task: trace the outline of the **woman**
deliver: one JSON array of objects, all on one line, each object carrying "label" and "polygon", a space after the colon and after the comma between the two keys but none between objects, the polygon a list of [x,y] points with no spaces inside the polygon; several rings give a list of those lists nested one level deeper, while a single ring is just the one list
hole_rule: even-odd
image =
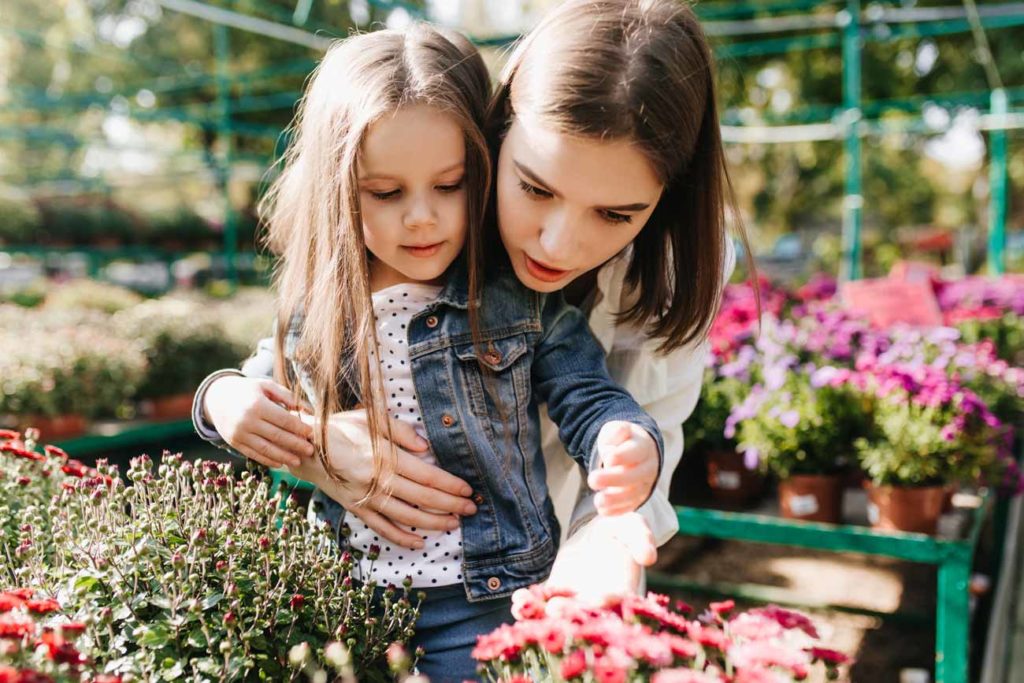
[{"label": "woman", "polygon": [[[673,536],[679,527],[668,497],[669,482],[683,452],[682,424],[697,402],[708,348],[705,337],[734,261],[723,218],[730,190],[718,125],[711,51],[691,8],[674,0],[570,0],[552,11],[510,56],[489,114],[496,167],[496,199],[493,216],[504,250],[495,249],[494,260],[507,259],[524,285],[539,291],[564,290],[569,302],[582,307],[606,353],[610,372],[657,421],[665,440],[664,465],[655,494],[636,514],[609,518],[594,513],[614,491],[591,493],[562,449],[550,424],[543,434],[549,488],[566,536],[548,583],[568,585],[590,597],[636,588],[641,566],[654,562],[657,546]],[[336,469],[346,473],[346,483],[331,482],[311,458],[310,427],[291,412],[303,409],[272,379],[272,343],[266,339],[241,373],[226,370],[209,376],[197,393],[194,417],[199,433],[268,466],[288,466],[348,508],[365,498],[373,471],[365,416],[360,410],[335,414],[330,421],[329,454]],[[455,516],[476,513],[470,488],[462,481],[415,458],[427,445],[408,425],[394,423],[391,431],[400,453],[388,496],[371,496],[356,515],[390,541],[412,547],[420,539],[397,525],[434,529],[450,528]],[[591,487],[601,489],[599,475]]]}]

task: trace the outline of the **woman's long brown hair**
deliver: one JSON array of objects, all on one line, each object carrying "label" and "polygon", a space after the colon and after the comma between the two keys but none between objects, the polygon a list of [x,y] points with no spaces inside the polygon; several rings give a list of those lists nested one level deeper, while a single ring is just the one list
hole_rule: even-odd
[{"label": "woman's long brown hair", "polygon": [[[635,239],[625,282],[635,294],[632,305],[618,312],[618,322],[643,326],[650,336],[661,339],[661,351],[669,351],[705,336],[720,305],[726,244],[725,207],[735,208],[719,127],[712,52],[692,8],[678,0],[569,0],[555,8],[511,53],[488,113],[488,131],[493,156],[518,109],[565,134],[587,138],[630,140],[645,154],[665,188],[648,222]],[[746,246],[746,234],[740,224],[737,231]]]}]

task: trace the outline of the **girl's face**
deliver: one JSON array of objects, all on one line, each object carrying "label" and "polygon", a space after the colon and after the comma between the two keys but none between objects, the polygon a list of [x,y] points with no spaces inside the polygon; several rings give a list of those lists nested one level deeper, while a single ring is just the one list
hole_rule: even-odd
[{"label": "girl's face", "polygon": [[411,105],[398,110],[392,115],[375,122],[368,130],[360,151],[358,174],[365,244],[373,256],[370,266],[370,286],[375,291],[395,284],[411,282],[437,283],[462,250],[467,228],[467,201],[464,186],[465,144],[462,130],[453,118],[434,108],[424,105]]},{"label": "girl's face", "polygon": [[558,291],[576,278],[601,265],[628,245],[645,225],[660,198],[663,187],[648,159],[627,141],[591,139],[566,135],[530,117],[516,116],[501,146],[497,172],[498,219],[501,237],[517,276],[529,288],[542,292]]}]

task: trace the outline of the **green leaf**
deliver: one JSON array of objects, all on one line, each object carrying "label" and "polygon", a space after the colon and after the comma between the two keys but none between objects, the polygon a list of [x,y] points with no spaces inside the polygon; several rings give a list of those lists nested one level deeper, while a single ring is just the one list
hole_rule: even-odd
[{"label": "green leaf", "polygon": [[189,646],[199,649],[206,649],[208,644],[207,640],[205,635],[200,627],[195,627],[189,634],[186,641]]},{"label": "green leaf", "polygon": [[169,641],[171,636],[168,628],[163,623],[159,623],[146,627],[144,633],[138,638],[137,642],[141,647],[158,648],[165,646]]},{"label": "green leaf", "polygon": [[205,611],[210,609],[219,603],[224,597],[223,593],[215,593],[207,596],[202,602],[202,610]]}]

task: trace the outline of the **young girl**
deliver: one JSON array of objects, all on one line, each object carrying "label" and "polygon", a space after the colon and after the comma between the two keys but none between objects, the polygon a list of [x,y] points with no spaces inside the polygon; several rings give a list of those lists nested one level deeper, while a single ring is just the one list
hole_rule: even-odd
[{"label": "young girl", "polygon": [[298,116],[297,135],[267,201],[271,245],[282,257],[277,279],[279,306],[274,376],[292,395],[279,401],[297,407],[300,392],[314,409],[312,438],[320,462],[292,469],[315,480],[317,471],[344,483],[327,458],[330,416],[345,407],[365,406],[374,464],[368,496],[390,478],[390,425],[397,421],[412,425],[430,444],[421,456],[471,485],[476,513],[441,531],[404,530],[417,536],[416,550],[384,542],[375,531],[324,495],[314,497],[316,514],[338,532],[338,542],[359,552],[364,580],[399,584],[407,577],[427,594],[413,644],[427,650],[419,669],[437,681],[473,679],[475,668],[469,656],[476,636],[509,619],[509,594],[548,576],[560,534],[546,490],[537,404],[546,401],[571,458],[590,472],[600,467],[609,514],[634,510],[650,495],[660,464],[660,436],[656,425],[606,373],[603,352],[579,312],[561,299],[525,289],[508,267],[495,266],[481,277],[483,222],[491,164],[481,131],[489,81],[481,58],[465,40],[421,25],[406,32],[382,31],[349,39],[330,50],[311,81]]}]

